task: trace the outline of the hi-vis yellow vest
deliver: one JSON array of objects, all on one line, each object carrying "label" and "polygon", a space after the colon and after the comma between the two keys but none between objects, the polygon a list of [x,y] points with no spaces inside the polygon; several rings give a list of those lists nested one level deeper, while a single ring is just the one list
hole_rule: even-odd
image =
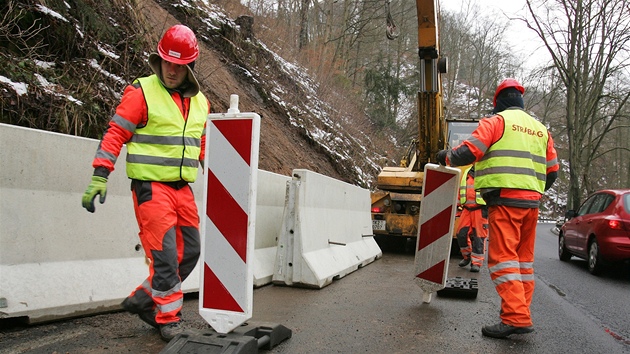
[{"label": "hi-vis yellow vest", "polygon": [[544,125],[532,118],[522,110],[516,109],[508,109],[499,114],[504,118],[505,126],[502,138],[489,147],[484,156],[475,166],[475,189],[496,188],[522,189],[536,191],[542,194],[546,183],[546,152],[548,140],[548,132]]},{"label": "hi-vis yellow vest", "polygon": [[188,118],[185,120],[179,108],[156,75],[137,79],[140,84],[147,104],[148,116],[147,125],[137,129],[127,145],[126,171],[129,178],[148,181],[170,182],[183,180],[189,182],[195,182],[197,175],[201,144],[201,139],[208,113],[208,105],[207,100],[201,92],[191,98]]},{"label": "hi-vis yellow vest", "polygon": [[472,166],[473,165],[469,165],[463,172],[462,176],[460,180],[460,190],[459,188],[460,203],[462,206],[469,205],[475,206],[478,205],[487,205],[478,190],[475,191],[475,200],[467,200],[468,190],[470,189],[474,190],[475,188],[474,184],[468,184],[468,173]]}]

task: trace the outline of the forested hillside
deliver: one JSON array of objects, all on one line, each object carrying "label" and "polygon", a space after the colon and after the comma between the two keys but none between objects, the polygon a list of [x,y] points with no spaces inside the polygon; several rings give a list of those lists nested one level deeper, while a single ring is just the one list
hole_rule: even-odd
[{"label": "forested hillside", "polygon": [[[211,101],[213,113],[227,111],[230,94],[239,94],[241,111],[255,111],[263,117],[259,168],[287,175],[295,168],[304,168],[371,189],[382,166],[395,166],[408,143],[417,136],[417,106],[418,76],[416,4],[410,1],[306,0],[261,1],[257,0],[101,0],[8,0],[1,5],[0,30],[0,122],[99,139],[126,85],[138,77],[151,73],[146,61],[164,30],[178,22],[190,26],[199,37],[201,54],[195,68],[202,90]],[[449,71],[442,76],[446,118],[482,117],[490,112],[495,85],[505,77],[516,77],[526,86],[525,108],[549,128],[555,140],[562,167],[559,180],[546,197],[543,212],[551,217],[561,216],[567,204],[575,208],[588,193],[601,188],[630,187],[630,89],[630,19],[621,15],[630,7],[630,0],[588,0],[582,7],[572,7],[561,1],[526,0],[522,11],[508,16],[479,7],[475,0],[463,0],[460,12],[439,12],[440,51],[449,61]],[[551,60],[535,68],[524,67],[524,49],[506,39],[510,21],[519,21],[540,38],[539,48],[550,53]],[[399,35],[392,41],[385,36],[388,21],[394,21]],[[571,31],[562,23],[569,23],[582,31]]]},{"label": "forested hillside", "polygon": [[[125,86],[141,75],[151,74],[146,61],[165,29],[176,23],[188,24],[196,33],[200,42],[200,54],[195,69],[203,91],[210,100],[213,112],[227,112],[230,94],[239,94],[241,112],[256,112],[262,116],[259,168],[287,175],[294,169],[304,168],[368,188],[382,164],[393,163],[395,147],[385,133],[377,133],[352,95],[346,99],[343,91],[327,93],[304,69],[281,58],[258,39],[252,29],[252,16],[230,18],[220,7],[201,1],[194,2],[109,0],[100,2],[79,0],[74,2],[46,1],[9,2],[5,7],[0,44],[3,48],[0,88],[2,98],[1,122],[86,137],[99,138],[111,116]],[[334,97],[348,107],[333,105],[325,97]]]}]

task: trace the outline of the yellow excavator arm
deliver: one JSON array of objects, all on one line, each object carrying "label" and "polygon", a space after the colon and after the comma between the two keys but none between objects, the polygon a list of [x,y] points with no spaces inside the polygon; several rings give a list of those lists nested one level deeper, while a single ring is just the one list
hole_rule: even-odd
[{"label": "yellow excavator arm", "polygon": [[[377,178],[377,188],[372,194],[372,210],[373,230],[375,235],[402,237],[417,237],[420,205],[422,197],[422,188],[424,176],[424,166],[431,162],[436,163],[435,158],[438,151],[447,148],[447,131],[454,130],[458,138],[472,132],[477,123],[472,120],[468,122],[454,121],[447,123],[444,114],[441,74],[446,73],[447,63],[440,53],[438,28],[439,18],[438,0],[416,0],[418,25],[418,50],[420,69],[418,96],[418,135],[410,144],[399,165],[395,167],[383,167]],[[387,37],[392,40],[397,37],[397,29],[389,13],[389,4],[390,0],[386,0],[388,13],[387,22]],[[451,145],[457,142],[451,138]]]},{"label": "yellow excavator arm", "polygon": [[438,19],[439,15],[437,0],[417,0],[418,38],[418,53],[420,61],[420,75],[418,97],[418,127],[417,152],[418,156],[414,170],[422,171],[425,164],[432,161],[438,151],[446,147],[446,127],[443,104],[441,74],[446,73],[447,67],[446,57],[441,57],[439,47]]},{"label": "yellow excavator arm", "polygon": [[446,72],[446,58],[440,58],[438,30],[438,0],[417,0],[418,36],[418,52],[420,63],[420,73],[418,97],[418,134],[407,150],[398,167],[384,167],[377,179],[377,188],[384,190],[413,192],[421,191],[424,165],[432,161],[439,150],[444,149],[446,145],[446,127],[442,97],[442,86],[440,74]]}]

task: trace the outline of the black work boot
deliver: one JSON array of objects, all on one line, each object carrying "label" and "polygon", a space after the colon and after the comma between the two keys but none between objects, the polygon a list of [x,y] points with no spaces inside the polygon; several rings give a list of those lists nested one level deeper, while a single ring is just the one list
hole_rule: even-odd
[{"label": "black work boot", "polygon": [[521,334],[530,333],[534,331],[533,326],[523,327],[516,327],[508,325],[501,322],[494,325],[482,327],[482,334],[489,337],[496,338],[505,338],[513,334]]},{"label": "black work boot", "polygon": [[480,271],[480,266],[478,265],[472,264],[470,270],[470,272],[475,272],[475,273]]},{"label": "black work boot", "polygon": [[470,265],[471,259],[471,258],[465,258],[459,262],[459,267],[466,267],[469,263]]},{"label": "black work boot", "polygon": [[177,321],[179,322],[174,322],[160,325],[160,331],[161,337],[164,341],[168,342],[170,341],[179,334],[183,333],[184,331],[181,321]]},{"label": "black work boot", "polygon": [[153,327],[158,329],[159,327],[155,320],[155,312],[151,309],[147,308],[143,308],[131,297],[127,297],[121,304],[122,308],[130,313],[137,314],[141,320]]}]

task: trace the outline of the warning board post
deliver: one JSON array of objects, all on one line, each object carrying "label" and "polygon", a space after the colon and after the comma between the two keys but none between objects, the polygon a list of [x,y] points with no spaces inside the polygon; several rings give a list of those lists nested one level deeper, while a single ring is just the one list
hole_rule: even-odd
[{"label": "warning board post", "polygon": [[424,168],[423,193],[421,201],[415,259],[415,278],[417,283],[423,291],[423,302],[430,303],[433,293],[444,288],[446,283],[452,236],[455,218],[460,178],[460,169],[432,164],[426,164]]},{"label": "warning board post", "polygon": [[199,297],[199,314],[211,326],[213,331],[190,331],[177,335],[161,353],[167,354],[200,353],[257,353],[259,348],[270,349],[282,341],[291,337],[291,330],[281,325],[245,323],[253,316],[253,262],[255,247],[254,243],[260,127],[260,116],[255,113],[239,113],[237,95],[231,95],[228,113],[209,114],[206,126],[206,142],[204,170],[204,191],[201,218],[201,250],[200,263],[201,269]]},{"label": "warning board post", "polygon": [[216,332],[224,334],[229,332],[251,318],[253,298],[253,263],[257,175],[260,117],[254,113],[209,114],[206,129],[205,190],[201,227],[202,231],[201,276],[199,303],[199,313]]}]

